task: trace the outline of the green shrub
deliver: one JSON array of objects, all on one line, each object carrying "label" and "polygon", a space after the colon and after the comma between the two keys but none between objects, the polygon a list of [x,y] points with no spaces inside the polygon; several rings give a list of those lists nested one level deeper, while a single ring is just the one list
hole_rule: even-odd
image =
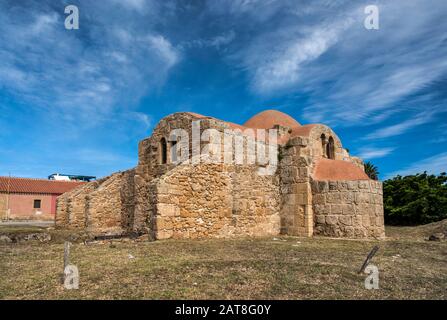
[{"label": "green shrub", "polygon": [[384,205],[385,223],[393,225],[413,225],[430,223],[447,218],[447,176],[445,172],[438,175],[429,175],[425,173],[406,176],[400,176],[384,181],[383,185],[384,195]]}]

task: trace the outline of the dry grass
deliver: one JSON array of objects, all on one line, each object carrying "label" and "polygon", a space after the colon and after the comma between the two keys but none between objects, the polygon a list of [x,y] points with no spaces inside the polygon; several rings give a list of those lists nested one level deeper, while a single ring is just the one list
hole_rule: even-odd
[{"label": "dry grass", "polygon": [[387,235],[389,238],[402,240],[419,241],[423,241],[427,238],[434,233],[447,233],[447,219],[441,221],[419,226],[415,227],[390,227],[392,226],[387,227]]},{"label": "dry grass", "polygon": [[[85,245],[81,243],[73,244],[71,252],[71,260],[80,270],[80,290],[64,290],[60,282],[63,254],[63,243],[59,241],[50,243],[0,244],[0,298],[5,299],[447,299],[447,242],[426,242],[415,229],[404,229],[391,228],[390,232],[393,238],[385,241],[361,241],[320,238],[309,239],[286,237],[255,239],[184,241],[173,240],[152,242],[114,241],[111,247],[109,241]],[[380,269],[380,290],[365,290],[364,285],[365,275],[357,273],[369,251],[376,244],[381,247],[372,262]],[[414,232],[418,235],[412,241],[408,235]]]}]

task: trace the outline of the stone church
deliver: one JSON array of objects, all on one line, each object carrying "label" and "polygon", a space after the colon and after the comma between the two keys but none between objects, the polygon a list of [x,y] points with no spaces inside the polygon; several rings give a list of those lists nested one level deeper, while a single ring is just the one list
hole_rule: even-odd
[{"label": "stone church", "polygon": [[[151,239],[211,238],[288,235],[309,237],[314,235],[333,237],[360,238],[384,238],[384,229],[382,184],[367,177],[361,159],[351,156],[332,129],[322,124],[312,124],[302,125],[290,116],[276,110],[266,110],[254,116],[242,125],[236,124],[189,112],[176,113],[163,118],[154,129],[152,135],[139,143],[138,162],[136,167],[80,186],[58,197],[57,202],[56,227],[105,235],[148,234]],[[251,161],[254,150],[265,152],[265,157]],[[235,161],[239,153],[234,150],[242,150],[242,161]],[[275,135],[259,134],[267,130]]]}]

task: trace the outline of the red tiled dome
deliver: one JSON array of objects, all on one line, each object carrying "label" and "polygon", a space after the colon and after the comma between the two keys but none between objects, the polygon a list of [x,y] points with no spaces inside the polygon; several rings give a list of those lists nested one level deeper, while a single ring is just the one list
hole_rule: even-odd
[{"label": "red tiled dome", "polygon": [[274,125],[279,125],[292,128],[301,126],[298,122],[290,116],[282,112],[275,110],[266,110],[259,113],[254,116],[244,123],[245,128],[246,127],[258,129],[268,129],[273,128]]},{"label": "red tiled dome", "polygon": [[330,181],[347,180],[370,180],[369,178],[363,170],[352,163],[347,161],[326,159],[322,158],[322,159],[317,160],[313,175],[314,180],[326,180]]}]

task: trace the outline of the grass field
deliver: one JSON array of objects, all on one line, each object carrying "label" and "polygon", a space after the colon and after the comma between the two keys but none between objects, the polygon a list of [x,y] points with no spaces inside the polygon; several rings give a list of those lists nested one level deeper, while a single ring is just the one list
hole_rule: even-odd
[{"label": "grass field", "polygon": [[[305,238],[283,237],[257,239],[181,241],[175,240],[150,242],[125,240],[104,241],[90,244],[74,243],[71,249],[71,262],[78,267],[80,274],[80,290],[65,290],[60,282],[63,265],[63,242],[57,234],[51,243],[28,242],[15,244],[0,244],[0,299],[7,299],[447,299],[447,242],[430,242],[423,239],[434,229],[439,228],[439,223],[430,226],[407,228],[391,227],[387,229],[388,240],[382,241],[363,241],[320,238]],[[365,290],[364,285],[365,274],[357,274],[366,256],[375,244],[381,247],[371,262],[379,267],[380,290]],[[21,228],[16,232],[28,232]]]}]

